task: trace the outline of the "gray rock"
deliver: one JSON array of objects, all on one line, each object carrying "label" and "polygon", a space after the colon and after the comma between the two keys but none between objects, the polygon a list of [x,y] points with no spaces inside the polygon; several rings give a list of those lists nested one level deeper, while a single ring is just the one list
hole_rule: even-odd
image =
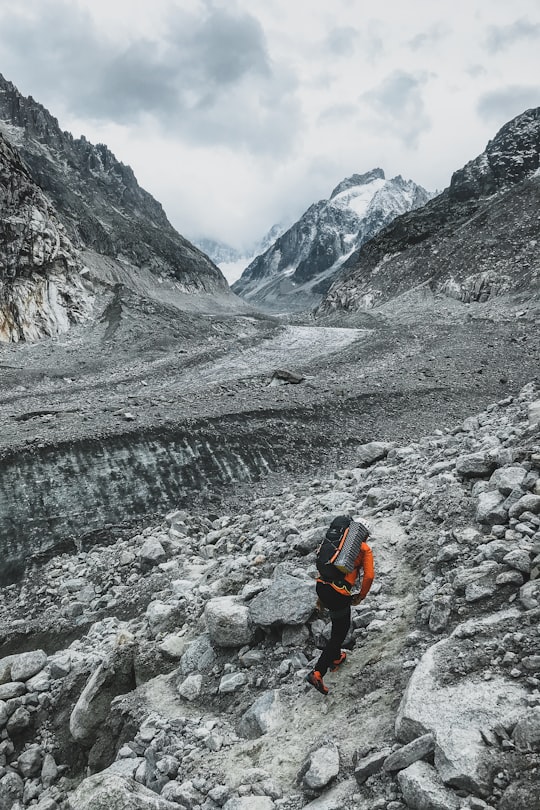
[{"label": "gray rock", "polygon": [[529,610],[540,607],[540,580],[532,580],[527,582],[520,588],[519,595],[520,600],[525,609]]},{"label": "gray rock", "polygon": [[317,598],[313,581],[302,579],[283,573],[273,580],[268,588],[252,600],[249,607],[250,618],[253,624],[264,627],[305,624],[314,611]]},{"label": "gray rock", "polygon": [[476,602],[488,598],[494,594],[497,588],[496,581],[496,577],[493,576],[489,577],[484,577],[468,584],[465,589],[465,600],[470,603]]},{"label": "gray rock", "polygon": [[199,697],[202,689],[202,673],[194,673],[189,675],[182,681],[178,684],[177,689],[178,693],[185,699],[191,702]]},{"label": "gray rock", "polygon": [[[448,660],[454,660],[460,655],[461,638],[473,624],[459,626],[451,637],[442,640],[428,649],[412,674],[401,702],[396,719],[396,732],[398,739],[408,742],[424,734],[432,733],[436,739],[435,754],[435,765],[443,781],[447,784],[481,794],[488,789],[482,764],[485,747],[481,732],[483,728],[501,724],[505,726],[515,723],[522,713],[521,704],[526,698],[525,689],[519,683],[496,676],[485,682],[473,676],[466,676],[449,685],[445,680]],[[483,630],[489,636],[496,635],[498,622],[506,621],[508,615],[504,614],[499,617],[473,622],[477,632]]]},{"label": "gray rock", "polygon": [[160,562],[166,559],[166,553],[161,543],[155,537],[149,537],[142,545],[138,553],[142,562],[148,565],[156,565]]},{"label": "gray rock", "polygon": [[378,772],[382,769],[384,762],[391,753],[391,748],[385,748],[380,751],[372,753],[357,760],[354,772],[355,778],[358,784],[362,784],[366,781],[368,777]]},{"label": "gray rock", "polygon": [[238,733],[242,736],[249,739],[255,739],[277,727],[280,723],[282,714],[278,690],[272,690],[262,694],[242,716],[238,725]]},{"label": "gray rock", "polygon": [[0,659],[0,685],[7,683],[11,680],[11,666],[15,656],[11,655]]},{"label": "gray rock", "polygon": [[512,737],[519,751],[526,752],[540,752],[540,707],[535,707],[529,711],[528,715],[518,721],[513,731]]},{"label": "gray rock", "polygon": [[32,745],[20,755],[17,761],[17,767],[21,775],[26,779],[36,776],[41,771],[43,760],[43,753],[41,749],[38,745]]},{"label": "gray rock", "polygon": [[24,683],[20,682],[11,682],[0,685],[0,701],[7,701],[21,696],[26,693],[26,687]]},{"label": "gray rock", "polygon": [[17,734],[28,728],[31,724],[31,716],[29,711],[21,705],[13,712],[6,725],[7,730],[10,735]]},{"label": "gray rock", "polygon": [[509,518],[516,518],[525,512],[530,512],[536,515],[540,513],[540,495],[529,493],[519,498],[509,509]]},{"label": "gray rock", "polygon": [[402,770],[408,767],[415,762],[424,758],[434,751],[435,744],[435,740],[432,734],[426,734],[416,739],[394,752],[390,754],[384,763],[384,770],[388,772],[393,772]]},{"label": "gray rock", "polygon": [[494,460],[491,450],[486,452],[480,452],[459,457],[456,461],[456,470],[463,478],[485,477],[491,474],[497,465],[496,460]]},{"label": "gray rock", "polygon": [[540,807],[540,784],[537,779],[531,780],[521,779],[511,784],[504,792],[498,805],[498,810],[535,810]]},{"label": "gray rock", "polygon": [[275,807],[273,800],[267,796],[244,796],[246,797],[230,798],[223,806],[223,810],[271,810]]},{"label": "gray rock", "polygon": [[58,776],[58,768],[52,753],[46,753],[43,760],[41,771],[41,780],[44,786],[47,787],[51,786],[56,780]]},{"label": "gray rock", "polygon": [[208,602],[205,611],[205,620],[209,635],[212,643],[220,647],[240,647],[250,643],[253,637],[253,630],[250,618],[250,611],[246,605],[240,602],[233,596],[216,597]]},{"label": "gray rock", "polygon": [[540,424],[540,400],[537,400],[528,404],[528,419],[530,427],[534,427]]},{"label": "gray rock", "polygon": [[529,574],[531,567],[531,561],[529,552],[524,549],[513,549],[504,556],[503,561],[505,563],[511,567],[524,574]]},{"label": "gray rock", "polygon": [[302,770],[302,781],[304,786],[310,791],[320,791],[326,787],[338,775],[340,766],[340,760],[338,748],[331,740],[327,743],[311,753],[305,765]]},{"label": "gray rock", "polygon": [[434,768],[425,762],[415,762],[405,769],[399,772],[398,777],[399,784],[408,807],[412,810],[458,810],[460,803],[456,794],[445,786]]},{"label": "gray rock", "polygon": [[24,783],[22,778],[14,772],[9,772],[0,779],[0,802],[5,801],[1,810],[11,810],[17,801],[22,799],[24,791]]},{"label": "gray rock", "polygon": [[100,664],[89,679],[71,713],[69,727],[73,738],[79,742],[91,740],[97,730],[103,723],[109,713],[112,699],[116,696],[132,689],[134,673],[134,647],[131,643],[115,648],[107,660]]},{"label": "gray rock", "polygon": [[146,610],[146,618],[151,633],[154,637],[161,633],[169,633],[183,624],[183,612],[178,605],[166,603],[157,600],[149,603]]},{"label": "gray rock", "polygon": [[475,516],[478,523],[493,525],[507,522],[507,513],[502,505],[505,500],[504,496],[497,490],[492,490],[480,493]]},{"label": "gray rock", "polygon": [[244,672],[233,672],[224,675],[220,680],[219,689],[219,693],[228,693],[235,692],[247,683],[248,679]]},{"label": "gray rock", "polygon": [[360,446],[356,450],[356,457],[358,466],[368,466],[385,457],[394,445],[392,443],[373,441]]},{"label": "gray rock", "polygon": [[452,607],[452,600],[450,596],[444,595],[440,595],[434,598],[431,611],[429,617],[429,628],[431,632],[436,633],[441,631],[447,627],[450,618]]},{"label": "gray rock", "polygon": [[9,715],[7,709],[6,703],[0,700],[0,729],[4,727],[7,722]]},{"label": "gray rock", "polygon": [[216,661],[216,655],[208,634],[203,634],[193,640],[186,649],[181,659],[180,667],[180,671],[184,676],[196,671],[203,672],[209,672],[213,667]]},{"label": "gray rock", "polygon": [[495,470],[489,481],[490,485],[498,489],[503,494],[507,496],[515,489],[521,487],[527,475],[527,471],[521,466],[517,465],[515,466],[505,467]]},{"label": "gray rock", "polygon": [[178,810],[178,804],[167,801],[132,779],[111,773],[106,770],[84,780],[69,798],[69,806],[74,810]]}]

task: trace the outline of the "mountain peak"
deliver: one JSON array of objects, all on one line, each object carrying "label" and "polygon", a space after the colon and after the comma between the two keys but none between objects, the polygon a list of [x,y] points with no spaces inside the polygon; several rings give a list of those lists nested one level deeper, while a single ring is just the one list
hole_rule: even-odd
[{"label": "mountain peak", "polygon": [[341,181],[334,189],[330,197],[332,199],[339,194],[348,189],[355,186],[365,185],[377,179],[385,180],[385,174],[383,170],[379,168],[374,168],[368,172],[361,174],[355,174]]}]

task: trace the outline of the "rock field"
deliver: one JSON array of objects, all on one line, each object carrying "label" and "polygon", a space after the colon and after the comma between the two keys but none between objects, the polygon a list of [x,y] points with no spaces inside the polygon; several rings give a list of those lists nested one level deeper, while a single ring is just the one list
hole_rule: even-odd
[{"label": "rock field", "polygon": [[[160,523],[105,546],[57,556],[28,568],[22,581],[4,588],[0,597],[0,808],[50,810],[151,809],[316,810],[538,810],[540,801],[540,394],[531,382],[517,396],[498,399],[478,414],[410,442],[373,441],[356,448],[356,464],[260,498],[255,490],[249,507],[239,514],[172,510]],[[314,549],[332,515],[359,513],[370,520],[377,575],[369,596],[354,612],[346,665],[326,679],[331,691],[325,699],[304,681],[328,629],[328,618],[316,612]]]}]

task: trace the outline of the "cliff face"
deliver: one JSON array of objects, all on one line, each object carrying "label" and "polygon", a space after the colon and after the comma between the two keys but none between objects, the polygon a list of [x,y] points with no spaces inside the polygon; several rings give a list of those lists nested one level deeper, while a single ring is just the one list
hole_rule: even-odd
[{"label": "cliff face", "polygon": [[218,268],[200,251],[174,230],[158,202],[139,186],[131,168],[118,161],[104,144],[92,145],[83,137],[76,139],[61,130],[56,119],[31,97],[24,98],[13,85],[0,76],[0,125],[9,139],[17,148],[33,181],[50,199],[65,224],[68,235],[77,247],[90,249],[115,259],[119,258],[145,270],[174,280],[184,292],[217,292],[227,290],[227,283]]},{"label": "cliff face", "polygon": [[82,265],[79,256],[49,201],[33,181],[15,150],[0,133],[0,341],[33,340],[67,330],[70,324],[84,320],[91,308],[92,296],[83,282]]},{"label": "cliff face", "polygon": [[540,231],[537,213],[540,200],[540,108],[527,111],[504,126],[488,145],[483,153],[454,174],[449,188],[421,208],[400,216],[346,261],[342,273],[329,290],[319,309],[321,313],[342,310],[354,311],[384,303],[400,294],[423,284],[465,302],[487,300],[494,295],[536,291],[540,280],[537,248]]}]

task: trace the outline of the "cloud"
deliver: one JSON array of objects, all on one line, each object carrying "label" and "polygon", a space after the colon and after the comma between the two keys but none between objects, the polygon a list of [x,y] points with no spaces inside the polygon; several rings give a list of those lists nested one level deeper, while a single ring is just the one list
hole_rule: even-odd
[{"label": "cloud", "polygon": [[325,49],[333,56],[350,56],[355,52],[359,38],[359,34],[358,30],[352,27],[336,27],[329,32],[326,38],[324,45]]},{"label": "cloud", "polygon": [[353,120],[359,115],[359,109],[357,105],[343,103],[331,105],[322,110],[318,117],[317,121],[321,124],[327,123],[332,123],[338,121],[348,121]]},{"label": "cloud", "polygon": [[486,121],[503,123],[513,118],[528,109],[540,106],[540,87],[531,85],[513,85],[485,93],[480,97],[477,103],[477,110],[481,118]]},{"label": "cloud", "polygon": [[494,53],[505,49],[520,41],[527,40],[536,40],[540,39],[540,24],[532,23],[528,20],[524,18],[505,26],[490,26],[486,40],[486,44],[489,52]]},{"label": "cloud", "polygon": [[428,80],[428,75],[424,73],[416,75],[397,70],[389,75],[375,88],[363,94],[360,98],[376,116],[378,126],[391,131],[408,147],[416,147],[420,133],[429,130],[431,123],[427,113],[422,91]]},{"label": "cloud", "polygon": [[438,43],[449,35],[450,31],[449,27],[440,22],[434,24],[427,30],[416,35],[408,40],[408,45],[413,51],[417,51],[421,49]]},{"label": "cloud", "polygon": [[295,95],[296,79],[292,73],[271,62],[261,24],[248,13],[207,3],[195,15],[177,10],[169,15],[165,36],[158,40],[137,37],[129,42],[114,41],[96,27],[88,13],[75,6],[57,0],[37,9],[40,17],[15,10],[5,11],[0,19],[4,51],[9,48],[10,62],[19,67],[23,75],[29,71],[22,56],[32,51],[32,87],[46,99],[57,94],[59,102],[73,114],[130,126],[150,119],[163,129],[187,141],[232,145],[257,153],[284,154],[294,147],[294,130],[300,125],[301,109]]}]

